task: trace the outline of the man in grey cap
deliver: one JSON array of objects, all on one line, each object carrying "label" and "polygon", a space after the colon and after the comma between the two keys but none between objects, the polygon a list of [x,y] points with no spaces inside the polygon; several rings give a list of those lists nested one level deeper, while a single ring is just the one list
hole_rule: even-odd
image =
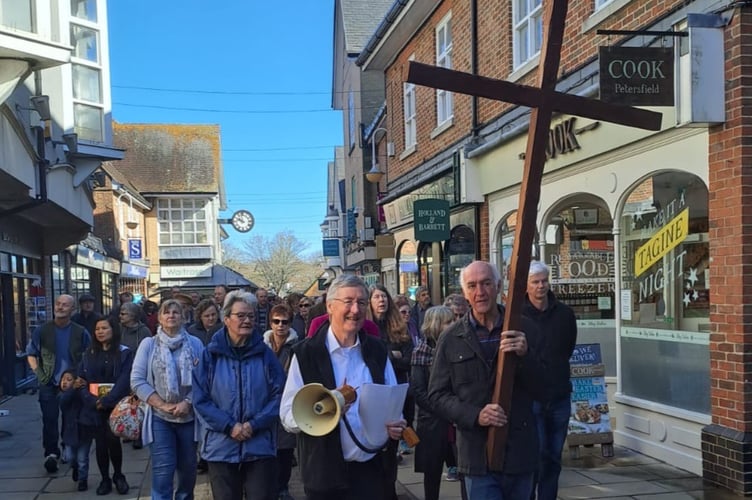
[{"label": "man in grey cap", "polygon": [[95,297],[89,293],[80,295],[78,300],[79,304],[79,312],[70,317],[72,322],[82,326],[93,336],[96,324],[103,316],[95,311]]}]

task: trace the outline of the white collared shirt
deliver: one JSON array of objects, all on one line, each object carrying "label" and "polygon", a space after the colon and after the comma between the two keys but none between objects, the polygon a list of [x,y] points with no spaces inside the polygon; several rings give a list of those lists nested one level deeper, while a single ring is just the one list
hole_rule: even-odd
[{"label": "white collared shirt", "polygon": [[[333,369],[336,387],[341,387],[345,382],[356,389],[365,383],[373,383],[371,375],[363,359],[359,337],[353,347],[344,347],[340,346],[330,327],[327,333],[326,344]],[[296,357],[292,358],[280,406],[280,416],[283,427],[289,432],[298,433],[300,430],[292,414],[292,405],[294,397],[304,383]],[[366,462],[376,455],[363,451],[354,443],[343,423],[340,427],[340,434],[341,444],[345,461]],[[371,446],[375,444],[363,442],[362,425],[359,413],[360,398],[357,398],[346,414],[353,432],[364,445]],[[397,385],[396,377],[391,363],[387,356],[384,374],[385,385]]]}]

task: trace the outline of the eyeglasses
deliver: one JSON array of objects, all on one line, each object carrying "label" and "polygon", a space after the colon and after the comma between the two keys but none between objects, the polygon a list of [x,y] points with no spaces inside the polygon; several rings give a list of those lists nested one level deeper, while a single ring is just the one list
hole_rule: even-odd
[{"label": "eyeglasses", "polygon": [[247,319],[253,320],[256,316],[252,313],[230,313],[230,316],[235,316],[238,320],[243,321]]},{"label": "eyeglasses", "polygon": [[340,302],[344,304],[348,308],[352,308],[356,303],[359,309],[365,309],[368,305],[368,301],[362,299],[358,300],[350,299],[345,299],[333,298],[330,300],[335,300]]},{"label": "eyeglasses", "polygon": [[311,307],[311,304],[307,304],[307,303],[305,304],[299,304],[298,307],[301,308],[305,307],[306,308]]},{"label": "eyeglasses", "polygon": [[407,310],[399,310],[400,314],[405,315],[409,315],[410,312],[409,309]]},{"label": "eyeglasses", "polygon": [[278,319],[276,318],[271,320],[271,323],[276,325],[280,324],[284,325],[288,325],[290,322],[289,320],[285,319]]}]

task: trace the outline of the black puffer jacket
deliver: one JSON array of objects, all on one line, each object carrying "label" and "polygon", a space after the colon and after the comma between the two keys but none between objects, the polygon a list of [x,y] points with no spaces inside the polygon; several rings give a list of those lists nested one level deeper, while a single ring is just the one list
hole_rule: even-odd
[{"label": "black puffer jacket", "polygon": [[541,401],[554,401],[569,397],[572,390],[570,379],[570,368],[569,361],[577,341],[577,327],[575,314],[570,307],[556,299],[553,293],[548,291],[548,307],[543,311],[536,308],[526,296],[523,314],[536,324],[536,338],[531,340],[530,345],[534,347],[536,356],[540,359],[544,367],[543,373],[544,391]]}]

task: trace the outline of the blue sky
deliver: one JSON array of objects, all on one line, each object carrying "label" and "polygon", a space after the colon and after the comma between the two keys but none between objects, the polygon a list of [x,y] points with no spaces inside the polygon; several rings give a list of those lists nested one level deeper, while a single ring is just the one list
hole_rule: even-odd
[{"label": "blue sky", "polygon": [[113,110],[113,119],[123,123],[188,123],[220,125],[228,210],[220,215],[227,218],[237,209],[251,210],[256,220],[253,231],[243,234],[226,225],[232,243],[238,245],[257,233],[269,237],[280,231],[291,229],[298,238],[309,243],[309,251],[321,251],[320,225],[325,215],[327,161],[334,156],[334,146],[342,142],[342,113],[331,109],[333,2],[318,0],[291,0],[280,2],[241,0],[210,2],[199,0],[120,0],[108,2]]}]

